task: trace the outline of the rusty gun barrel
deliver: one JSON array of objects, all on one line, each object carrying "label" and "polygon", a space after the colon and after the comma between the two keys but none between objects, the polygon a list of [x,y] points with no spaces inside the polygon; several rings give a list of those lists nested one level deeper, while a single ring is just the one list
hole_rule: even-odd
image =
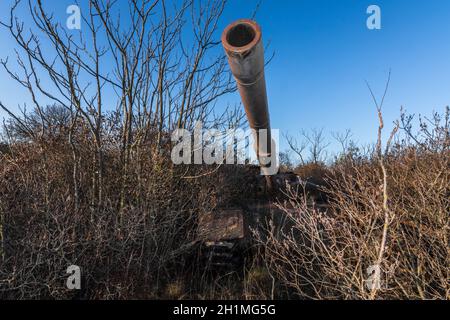
[{"label": "rusty gun barrel", "polygon": [[237,84],[246,113],[249,124],[255,135],[255,148],[262,172],[266,177],[269,190],[273,184],[270,177],[269,167],[273,165],[272,152],[274,148],[271,136],[269,112],[264,69],[265,70],[264,51],[261,28],[255,21],[244,19],[230,24],[223,33],[222,38],[222,43],[226,52],[231,70],[236,80]]}]

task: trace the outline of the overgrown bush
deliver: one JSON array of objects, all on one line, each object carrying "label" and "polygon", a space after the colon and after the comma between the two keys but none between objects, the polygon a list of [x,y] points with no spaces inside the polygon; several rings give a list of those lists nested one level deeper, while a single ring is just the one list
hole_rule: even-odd
[{"label": "overgrown bush", "polygon": [[[2,234],[0,277],[0,297],[5,298],[73,298],[73,293],[66,289],[67,267],[75,264],[82,268],[83,290],[77,294],[77,298],[148,298],[164,296],[166,287],[173,285],[174,279],[191,279],[198,270],[191,266],[196,259],[197,245],[200,240],[197,235],[197,217],[201,214],[229,202],[237,203],[247,195],[242,179],[248,181],[242,168],[223,167],[218,169],[203,167],[178,167],[171,165],[171,159],[161,153],[153,153],[151,148],[140,150],[139,159],[134,151],[131,164],[127,169],[127,189],[121,190],[124,169],[117,152],[111,149],[104,152],[103,194],[100,202],[98,195],[98,186],[91,173],[95,168],[95,160],[88,156],[93,154],[88,141],[80,138],[76,145],[81,157],[76,163],[77,168],[75,177],[70,145],[61,141],[22,143],[10,145],[7,152],[1,155],[0,178],[0,207]],[[73,197],[74,179],[76,178],[77,198]],[[230,184],[241,187],[228,188]]]},{"label": "overgrown bush", "polygon": [[[292,190],[288,201],[282,202],[278,205],[284,220],[282,225],[271,224],[266,234],[257,235],[260,244],[265,248],[264,259],[269,273],[277,280],[279,296],[294,298],[329,299],[444,299],[450,298],[449,283],[449,263],[450,161],[449,111],[447,107],[446,115],[440,116],[436,114],[432,120],[420,121],[420,131],[414,134],[410,126],[411,118],[402,117],[403,136],[393,136],[394,145],[381,155],[375,152],[369,157],[357,155],[343,157],[329,168],[326,178],[328,185],[324,191],[329,195],[329,207],[325,210],[311,207],[303,196]],[[380,270],[380,277],[375,279],[376,271]]]}]

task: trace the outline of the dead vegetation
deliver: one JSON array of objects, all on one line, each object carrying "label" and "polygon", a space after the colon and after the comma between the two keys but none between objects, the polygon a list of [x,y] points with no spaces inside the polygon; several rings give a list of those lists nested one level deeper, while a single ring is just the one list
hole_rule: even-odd
[{"label": "dead vegetation", "polygon": [[[275,298],[350,299],[449,299],[448,243],[449,221],[449,146],[448,109],[444,116],[435,115],[433,122],[422,123],[420,132],[413,134],[404,116],[401,132],[393,138],[392,146],[382,154],[386,173],[387,197],[384,193],[384,177],[377,153],[363,155],[356,153],[342,155],[332,165],[322,167],[330,207],[326,209],[316,207],[304,196],[291,188],[287,200],[280,201],[278,206],[283,213],[282,224],[276,216],[266,231],[255,234],[256,253],[244,266],[245,271],[211,275],[202,263],[197,227],[199,214],[230,203],[240,204],[255,195],[244,186],[255,175],[242,167],[226,166],[212,173],[209,168],[166,165],[171,161],[162,155],[145,152],[128,169],[127,180],[130,187],[123,202],[118,184],[122,181],[123,164],[114,149],[105,152],[104,197],[101,205],[93,202],[95,191],[91,176],[96,161],[90,155],[96,152],[89,139],[76,138],[81,157],[77,184],[79,188],[78,203],[73,194],[72,152],[69,142],[59,139],[9,145],[1,156],[0,188],[1,246],[0,291],[2,298],[102,298],[228,298],[265,299]],[[66,268],[73,263],[83,267],[83,290],[74,294],[65,288]],[[375,290],[368,290],[369,267],[377,265],[381,268],[381,286]],[[199,179],[183,179],[187,172]]]},{"label": "dead vegetation", "polygon": [[[92,172],[95,162],[90,156],[94,151],[87,145],[77,144],[82,156],[78,181],[79,191],[77,203],[73,194],[73,176],[70,144],[51,142],[12,145],[1,157],[0,188],[1,243],[0,294],[2,298],[51,298],[64,299],[76,297],[81,298],[109,299],[173,297],[180,283],[184,283],[184,288],[178,297],[195,295],[188,289],[196,287],[181,281],[199,281],[205,271],[200,262],[197,224],[199,215],[211,211],[223,201],[238,203],[246,194],[245,188],[235,189],[235,193],[224,193],[222,188],[228,189],[227,184],[240,185],[246,174],[242,169],[224,170],[196,179],[182,179],[185,174],[196,175],[209,172],[210,168],[192,168],[167,166],[171,160],[159,155],[142,156],[138,163],[128,168],[127,182],[134,187],[128,189],[124,202],[118,186],[122,178],[123,164],[114,152],[105,152],[105,164],[102,205],[93,202],[95,191],[92,182]],[[83,275],[82,292],[74,293],[66,289],[67,268],[71,265],[81,265]]]},{"label": "dead vegetation", "polygon": [[[242,271],[222,274],[209,273],[201,260],[201,240],[198,236],[198,215],[225,205],[242,203],[255,196],[255,173],[243,166],[223,166],[216,168],[197,166],[174,166],[170,159],[171,144],[168,133],[177,128],[191,129],[198,119],[215,128],[237,127],[242,119],[239,111],[227,110],[221,115],[214,114],[213,107],[218,98],[235,90],[222,50],[218,51],[214,36],[225,1],[208,1],[209,7],[185,1],[172,12],[157,1],[130,1],[129,29],[122,23],[113,2],[92,0],[85,22],[87,33],[76,37],[66,33],[39,0],[30,13],[29,29],[16,14],[17,6],[28,4],[18,1],[11,11],[11,19],[2,22],[18,45],[16,64],[2,59],[3,68],[31,97],[34,111],[17,114],[0,101],[0,107],[11,116],[4,126],[0,155],[0,299],[129,299],[133,298],[208,299],[268,299],[272,298],[353,299],[449,299],[449,110],[428,120],[421,119],[419,132],[413,133],[412,118],[403,115],[387,149],[381,153],[381,143],[365,153],[347,141],[349,134],[338,136],[345,150],[332,164],[324,165],[326,144],[322,130],[304,134],[308,144],[292,145],[301,157],[303,150],[310,150],[313,160],[302,159],[302,165],[295,170],[302,176],[324,185],[329,205],[326,211],[317,207],[294,189],[278,205],[284,214],[268,224],[266,232],[254,233],[255,245]],[[67,268],[74,264],[82,267],[82,291],[69,291],[65,285]],[[379,264],[383,275],[380,289],[367,290],[367,268]],[[181,30],[192,29],[195,36],[185,43]],[[54,52],[43,50],[44,39]]]},{"label": "dead vegetation", "polygon": [[[282,296],[293,298],[332,299],[449,299],[449,227],[450,197],[449,108],[444,115],[435,114],[431,120],[421,120],[419,133],[413,133],[410,124],[411,118],[402,115],[402,136],[393,135],[393,145],[381,154],[376,151],[366,156],[356,153],[344,155],[327,168],[325,192],[329,195],[330,207],[325,211],[312,207],[307,202],[306,198],[298,195],[295,190],[291,190],[288,201],[278,204],[286,219],[281,226],[270,225],[267,235],[256,234],[260,245],[265,248],[264,259],[268,271],[277,281]],[[380,285],[370,286],[370,278],[378,266],[380,271]]]}]

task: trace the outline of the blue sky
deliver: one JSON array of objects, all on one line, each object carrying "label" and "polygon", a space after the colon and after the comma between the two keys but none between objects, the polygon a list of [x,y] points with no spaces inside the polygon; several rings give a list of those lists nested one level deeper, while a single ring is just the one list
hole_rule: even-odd
[{"label": "blue sky", "polygon": [[[377,116],[365,80],[369,82],[378,96],[382,94],[389,69],[392,69],[392,80],[384,108],[384,114],[387,124],[398,118],[401,105],[410,113],[430,115],[433,110],[440,111],[450,104],[450,0],[413,1],[398,0],[263,0],[256,17],[263,30],[265,43],[270,43],[270,52],[276,53],[266,72],[272,122],[272,126],[293,135],[301,129],[322,128],[328,133],[352,130],[355,140],[362,144],[373,142],[376,138]],[[236,19],[250,17],[259,0],[230,0],[221,21],[221,29]],[[7,105],[13,106],[28,101],[26,96],[0,69],[0,100]],[[382,16],[382,30],[368,30],[366,26],[366,8],[372,4],[380,5]],[[0,56],[4,57],[12,53],[15,44],[4,30],[0,30]],[[46,0],[55,4],[54,10],[64,10],[72,1],[62,1]],[[4,18],[11,0],[2,0],[0,4],[0,17]],[[236,94],[224,98],[218,105],[224,105],[231,101],[239,101]]]}]

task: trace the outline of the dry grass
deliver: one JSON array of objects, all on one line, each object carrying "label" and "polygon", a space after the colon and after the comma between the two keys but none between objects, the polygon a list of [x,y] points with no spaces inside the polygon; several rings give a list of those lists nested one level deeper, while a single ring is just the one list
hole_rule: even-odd
[{"label": "dry grass", "polygon": [[[12,144],[2,150],[0,172],[1,255],[0,276],[0,298],[113,299],[141,298],[200,299],[261,299],[284,298],[321,299],[449,299],[449,293],[449,146],[448,112],[439,124],[425,128],[413,136],[416,141],[396,136],[391,147],[383,153],[387,188],[384,192],[384,176],[377,153],[362,155],[354,152],[341,157],[328,167],[313,165],[298,170],[306,175],[311,168],[318,179],[326,180],[326,193],[330,202],[327,210],[314,208],[304,195],[291,190],[288,200],[279,202],[282,219],[275,217],[264,232],[256,232],[257,254],[248,258],[243,271],[228,273],[208,273],[199,256],[197,232],[198,213],[212,210],[225,204],[239,204],[254,195],[245,190],[253,174],[238,167],[224,167],[211,173],[209,168],[166,166],[170,161],[164,152],[155,153],[152,148],[131,151],[132,165],[126,168],[126,186],[124,195],[117,186],[123,183],[124,167],[112,142],[104,152],[103,197],[99,202],[97,185],[93,178],[96,166],[95,148],[82,130],[76,140],[80,157],[77,162],[76,181],[78,196],[74,196],[74,164],[70,144],[61,138]],[[74,293],[65,289],[66,269],[71,264],[81,265],[83,274],[83,290]],[[382,287],[378,290],[367,290],[367,267],[380,263],[382,271]],[[197,179],[184,179],[188,176],[202,176]]]},{"label": "dry grass", "polygon": [[[382,154],[384,166],[380,167],[380,156],[376,153],[368,156],[354,155],[343,157],[328,169],[326,190],[330,200],[330,206],[327,211],[317,209],[308,205],[306,199],[292,190],[289,201],[278,204],[286,221],[282,226],[270,225],[267,234],[258,234],[259,243],[266,248],[264,257],[267,267],[284,289],[279,295],[294,298],[327,299],[450,299],[449,282],[449,238],[450,187],[449,109],[443,117],[436,116],[426,127],[422,122],[420,131],[411,137],[411,128],[406,128],[406,139],[395,139],[396,143]],[[381,271],[381,287],[369,289],[367,285],[368,276],[367,268],[379,264]],[[409,143],[412,137],[415,143]]]},{"label": "dry grass", "polygon": [[[77,185],[78,199],[74,197],[73,165],[70,146],[60,141],[47,142],[19,143],[10,146],[8,152],[1,155],[0,178],[1,253],[0,274],[0,297],[5,298],[74,298],[74,293],[67,290],[65,285],[67,267],[73,264],[82,267],[84,290],[75,294],[79,298],[96,298],[100,299],[141,297],[146,298],[184,296],[186,292],[179,293],[183,287],[178,279],[193,279],[192,274],[201,275],[196,265],[199,240],[197,236],[197,219],[200,212],[208,212],[224,201],[239,201],[237,197],[245,197],[245,190],[236,189],[236,194],[220,191],[230,183],[237,184],[233,175],[222,170],[198,179],[183,179],[183,177],[209,172],[210,168],[191,168],[167,166],[171,159],[142,149],[133,165],[127,168],[127,186],[125,196],[120,193],[124,167],[113,148],[105,153],[105,168],[102,181],[103,199],[99,202],[92,173],[95,169],[95,160],[89,157],[93,154],[87,141],[79,141],[77,147],[81,155],[78,165]],[[219,180],[219,176],[228,178]]]}]

